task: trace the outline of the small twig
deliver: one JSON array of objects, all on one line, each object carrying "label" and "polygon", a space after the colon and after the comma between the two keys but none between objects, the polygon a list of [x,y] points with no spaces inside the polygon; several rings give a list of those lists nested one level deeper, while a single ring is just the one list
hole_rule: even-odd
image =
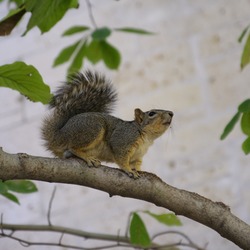
[{"label": "small twig", "polygon": [[171,249],[174,247],[180,246],[184,247],[188,247],[196,250],[202,250],[204,249],[193,247],[195,246],[192,246],[187,243],[182,243],[181,241],[179,242],[170,244],[155,246],[157,247],[144,248],[144,250],[155,250],[166,249],[170,248]]},{"label": "small twig", "polygon": [[18,241],[20,245],[24,247],[28,247],[32,245],[32,244],[28,242],[23,240],[23,239],[18,240],[18,238],[14,237],[8,237],[10,238]]},{"label": "small twig", "polygon": [[[14,231],[22,231],[43,232],[47,231],[52,233],[52,232],[69,235],[73,235],[79,237],[87,239],[98,240],[113,242],[117,242],[117,235],[106,234],[92,233],[72,228],[64,227],[51,225],[53,226],[47,225],[30,225],[24,224],[20,225],[12,224],[2,224],[1,227],[2,229]],[[119,242],[121,242],[127,244],[129,243],[129,239],[125,237],[121,236],[119,236]]]},{"label": "small twig", "polygon": [[63,240],[64,233],[62,233],[59,240],[59,243],[61,246],[62,242],[62,238]]},{"label": "small twig", "polygon": [[3,213],[1,213],[1,230],[2,234],[4,234],[3,221]]},{"label": "small twig", "polygon": [[89,0],[86,0],[88,10],[89,16],[91,22],[94,27],[94,28],[98,28],[98,27],[94,18],[92,10],[92,6]]},{"label": "small twig", "polygon": [[19,238],[20,237],[15,237],[11,235],[8,235],[4,234],[3,236],[19,242],[23,247],[36,246],[53,246],[62,247],[68,249],[87,250],[96,250],[109,249],[114,248],[120,246],[124,247],[128,247],[132,248],[133,246],[125,244],[115,244],[103,246],[90,248],[82,247],[74,245],[61,244],[59,241],[59,243],[49,242],[33,242]]},{"label": "small twig", "polygon": [[[1,235],[5,235],[3,236],[7,235],[4,231],[3,222],[3,213],[1,213],[1,224],[0,222],[1,228]],[[12,231],[8,234],[8,236],[12,236],[14,234],[15,230],[10,230]]]},{"label": "small twig", "polygon": [[[176,234],[182,236],[188,243],[187,245],[190,247],[192,247],[198,250],[203,250],[205,249],[201,248],[194,243],[187,235],[179,231],[177,231],[171,230],[173,231],[169,231],[158,233],[153,236],[152,235],[152,240],[153,240],[158,237],[163,235],[170,234]],[[183,243],[179,242],[183,245],[186,243]]]},{"label": "small twig", "polygon": [[51,220],[51,213],[52,205],[55,195],[56,190],[56,186],[55,185],[50,199],[49,204],[47,216],[48,224],[51,226],[52,225]]}]

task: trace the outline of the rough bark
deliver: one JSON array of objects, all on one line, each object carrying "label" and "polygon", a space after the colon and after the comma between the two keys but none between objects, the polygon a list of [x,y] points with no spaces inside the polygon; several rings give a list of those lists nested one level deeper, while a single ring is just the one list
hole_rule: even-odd
[{"label": "rough bark", "polygon": [[243,249],[250,249],[250,226],[232,214],[228,206],[220,202],[214,202],[195,193],[190,192],[173,187],[165,183],[158,177],[152,173],[141,172],[141,177],[135,180],[130,178],[120,170],[103,166],[96,168],[89,168],[82,161],[74,159],[65,160],[48,158],[31,156],[26,154],[9,154],[0,150],[0,179],[4,180],[17,179],[27,179],[61,183],[75,184],[96,189],[109,193],[111,196],[116,195],[138,199],[147,201],[170,210],[176,214],[184,216],[207,226],[216,231],[223,237],[233,242]]}]

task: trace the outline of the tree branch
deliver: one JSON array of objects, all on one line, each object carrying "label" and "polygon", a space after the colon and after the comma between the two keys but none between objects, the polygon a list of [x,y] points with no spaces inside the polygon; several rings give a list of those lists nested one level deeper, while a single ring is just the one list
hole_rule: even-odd
[{"label": "tree branch", "polygon": [[9,224],[1,223],[0,226],[0,230],[10,230],[14,232],[15,231],[33,231],[31,232],[37,231],[41,232],[44,231],[62,233],[70,235],[82,237],[86,239],[96,239],[106,241],[110,241],[124,243],[130,243],[129,238],[121,236],[108,234],[92,233],[85,231],[61,226],[47,225],[36,225],[16,224]]},{"label": "tree branch", "polygon": [[10,154],[3,152],[0,148],[0,179],[4,180],[19,179],[29,179],[49,182],[53,182],[75,184],[93,188],[109,193],[111,196],[116,195],[148,201],[158,206],[166,208],[178,215],[182,215],[207,226],[215,230],[223,237],[233,242],[240,247],[244,249],[249,249],[250,243],[250,226],[245,223],[231,213],[229,207],[220,202],[213,202],[195,193],[193,193],[173,187],[165,183],[158,177],[152,173],[141,172],[141,177],[135,180],[128,177],[122,170],[101,166],[98,168],[90,168],[82,161],[75,159],[69,159],[65,160],[31,156],[24,154]]},{"label": "tree branch", "polygon": [[[157,250],[169,248],[174,250],[176,246],[181,246],[188,247],[192,249],[200,250],[204,250],[204,248],[201,248],[192,242],[189,237],[182,233],[177,231],[168,231],[161,234],[175,234],[180,236],[186,241],[179,240],[179,242],[163,245],[152,243],[152,245],[148,247],[141,247],[133,245],[130,241],[130,237],[123,237],[125,236],[102,234],[95,233],[91,233],[84,231],[60,226],[44,225],[40,225],[12,224],[8,224],[0,223],[0,237],[6,237],[18,241],[25,246],[39,245],[48,246],[59,246],[64,247],[68,249],[93,250],[102,249],[109,249],[119,247],[129,248],[144,249],[151,249]],[[108,245],[103,245],[99,247],[87,247],[72,245],[68,245],[62,242],[62,236],[58,242],[34,242],[30,241],[14,236],[14,233],[18,231],[24,231],[41,232],[48,231],[46,232],[62,233],[62,235],[71,235],[83,238],[87,240],[91,239],[94,240],[100,240],[114,242],[113,244],[111,243]],[[10,229],[11,233],[7,233],[4,231],[9,231]]]}]

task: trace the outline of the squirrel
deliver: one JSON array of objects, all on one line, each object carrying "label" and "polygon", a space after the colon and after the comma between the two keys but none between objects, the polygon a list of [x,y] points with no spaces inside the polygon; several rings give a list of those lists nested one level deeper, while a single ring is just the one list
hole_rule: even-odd
[{"label": "squirrel", "polygon": [[114,162],[131,177],[136,179],[141,175],[137,172],[141,170],[142,158],[147,151],[149,146],[153,144],[153,141],[164,133],[169,127],[171,123],[173,115],[172,111],[158,109],[154,109],[144,112],[137,107],[134,111],[134,120],[130,121],[126,121],[110,115],[113,106],[117,100],[117,93],[110,81],[102,74],[88,70],[86,70],[82,73],[77,73],[69,78],[69,80],[61,87],[58,90],[52,98],[49,104],[53,112],[44,119],[42,127],[42,137],[45,141],[45,147],[55,155],[63,159],[75,156],[85,161],[89,167],[98,167],[102,161],[109,162]]}]

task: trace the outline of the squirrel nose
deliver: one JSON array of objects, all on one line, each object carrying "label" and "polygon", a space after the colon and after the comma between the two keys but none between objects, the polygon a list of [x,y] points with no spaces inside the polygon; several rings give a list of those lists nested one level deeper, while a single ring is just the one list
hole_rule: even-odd
[{"label": "squirrel nose", "polygon": [[167,111],[168,115],[169,114],[172,118],[174,114],[172,111]]}]

